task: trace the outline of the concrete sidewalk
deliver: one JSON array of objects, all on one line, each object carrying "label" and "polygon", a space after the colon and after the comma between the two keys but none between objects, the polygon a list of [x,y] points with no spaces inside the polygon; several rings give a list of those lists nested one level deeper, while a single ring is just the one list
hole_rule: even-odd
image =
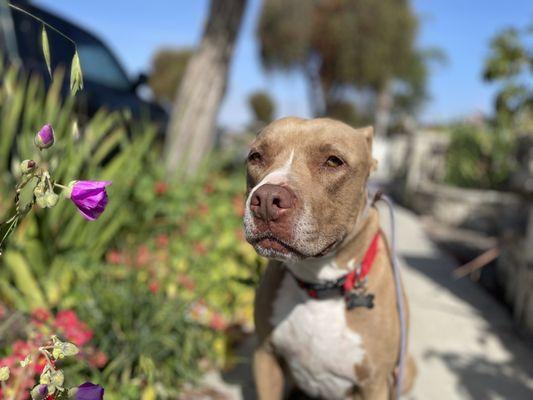
[{"label": "concrete sidewalk", "polygon": [[[403,280],[409,297],[411,312],[411,326],[410,349],[417,361],[418,376],[414,390],[407,398],[419,400],[486,399],[507,399],[520,400],[533,399],[533,347],[521,341],[513,330],[513,325],[509,312],[478,285],[465,278],[457,281],[450,273],[457,265],[455,261],[444,254],[428,239],[417,216],[411,212],[401,208],[396,208],[397,244],[402,263]],[[388,230],[387,212],[382,208],[382,225]]]},{"label": "concrete sidewalk", "polygon": [[[457,267],[456,262],[441,252],[427,237],[417,216],[408,210],[398,207],[396,211],[397,243],[402,265],[402,276],[409,298],[411,313],[410,350],[417,362],[418,375],[413,392],[406,396],[406,400],[452,400],[459,399],[490,400],[494,399],[523,400],[533,400],[533,347],[522,342],[513,330],[513,325],[509,312],[478,285],[467,279],[455,280],[452,276],[453,269]],[[206,376],[206,384],[226,393],[229,399],[254,399],[255,395],[250,370],[250,357],[255,341],[250,337],[239,350],[242,363],[221,376],[217,374]],[[380,209],[383,226],[388,233],[389,224],[387,209]]]}]

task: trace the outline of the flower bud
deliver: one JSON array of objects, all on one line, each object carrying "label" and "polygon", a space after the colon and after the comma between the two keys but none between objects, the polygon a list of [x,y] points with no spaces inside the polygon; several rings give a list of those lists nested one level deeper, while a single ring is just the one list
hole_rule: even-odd
[{"label": "flower bud", "polygon": [[53,127],[49,124],[45,124],[41,129],[36,135],[34,141],[36,146],[40,149],[45,149],[51,147],[54,143],[55,140],[54,135]]},{"label": "flower bud", "polygon": [[39,379],[39,383],[43,385],[47,385],[51,384],[51,378],[50,373],[51,373],[49,369],[48,370],[44,369],[46,370],[41,374]]},{"label": "flower bud", "polygon": [[10,375],[10,369],[6,366],[2,367],[0,367],[0,382],[3,382],[8,380]]},{"label": "flower bud", "polygon": [[61,370],[57,370],[52,372],[51,373],[51,384],[56,387],[62,387],[64,382],[64,375],[62,371]]},{"label": "flower bud", "polygon": [[44,180],[40,180],[34,189],[33,193],[37,200],[43,197],[46,191],[46,183]]},{"label": "flower bud", "polygon": [[21,172],[24,176],[24,174],[28,174],[34,171],[37,165],[35,161],[33,160],[24,160],[20,165]]},{"label": "flower bud", "polygon": [[43,384],[39,384],[34,387],[31,391],[31,396],[32,400],[43,400],[47,397],[48,393],[48,390],[47,385]]},{"label": "flower bud", "polygon": [[68,397],[77,400],[103,400],[104,396],[104,388],[99,385],[90,382],[86,382],[76,388],[69,389],[68,393]]},{"label": "flower bud", "polygon": [[58,203],[59,197],[57,194],[51,191],[48,191],[43,195],[45,206],[46,204],[46,208],[50,208],[55,206]]},{"label": "flower bud", "polygon": [[44,195],[40,196],[37,196],[36,199],[36,204],[41,208],[47,208],[47,204],[45,199],[44,196]]}]

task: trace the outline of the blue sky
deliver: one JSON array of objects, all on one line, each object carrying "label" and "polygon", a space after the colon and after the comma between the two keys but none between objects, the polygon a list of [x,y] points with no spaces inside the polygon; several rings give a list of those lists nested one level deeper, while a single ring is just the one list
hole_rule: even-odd
[{"label": "blue sky", "polygon": [[[533,22],[533,1],[526,0],[413,0],[413,7],[422,20],[419,41],[421,47],[438,47],[444,50],[448,58],[447,65],[434,68],[429,83],[431,98],[421,115],[424,121],[444,121],[482,111],[490,111],[494,87],[484,84],[480,78],[483,60],[487,57],[489,40],[498,31],[510,25],[523,27]],[[83,25],[104,40],[117,54],[131,76],[149,69],[151,57],[158,48],[193,46],[199,41],[208,6],[208,0],[108,1],[38,0],[37,3]],[[232,66],[228,91],[219,116],[221,124],[230,127],[239,127],[249,122],[250,116],[247,104],[247,96],[252,90],[263,89],[269,91],[276,101],[278,116],[291,115],[308,116],[309,112],[305,83],[299,74],[284,75],[277,73],[268,75],[262,70],[258,56],[258,48],[255,38],[255,26],[261,4],[261,0],[250,0]]]}]

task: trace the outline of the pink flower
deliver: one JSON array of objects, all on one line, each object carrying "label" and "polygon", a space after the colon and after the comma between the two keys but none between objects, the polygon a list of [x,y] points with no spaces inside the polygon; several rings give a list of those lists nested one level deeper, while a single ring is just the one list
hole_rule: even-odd
[{"label": "pink flower", "polygon": [[214,330],[218,331],[222,331],[226,329],[227,328],[227,324],[222,315],[218,313],[214,313],[211,318],[209,322],[209,326]]},{"label": "pink flower", "polygon": [[160,287],[158,282],[156,281],[151,281],[149,285],[149,289],[153,294],[157,294],[159,290]]},{"label": "pink flower", "polygon": [[37,323],[38,325],[46,322],[50,319],[51,315],[49,311],[42,307],[40,307],[33,310],[31,315],[32,317],[32,322]]},{"label": "pink flower", "polygon": [[88,360],[89,364],[97,368],[102,368],[107,364],[108,360],[108,359],[107,355],[103,352],[99,350],[94,353],[89,355]]},{"label": "pink flower", "polygon": [[200,242],[198,242],[194,244],[193,248],[194,252],[198,255],[205,255],[207,251],[207,250],[206,246],[202,243]]},{"label": "pink flower", "polygon": [[141,267],[149,263],[151,258],[151,254],[150,250],[147,245],[142,244],[144,245],[140,245],[137,249],[137,252],[135,260],[135,263],[137,267]]},{"label": "pink flower", "polygon": [[195,290],[196,286],[195,282],[189,276],[185,275],[180,275],[178,278],[178,283],[187,289],[192,291]]},{"label": "pink flower", "polygon": [[108,196],[105,188],[113,182],[108,181],[74,181],[69,184],[70,192],[65,195],[70,198],[76,206],[84,218],[88,220],[94,221],[103,213],[108,202]]},{"label": "pink flower", "polygon": [[55,322],[55,326],[61,330],[66,338],[78,346],[82,346],[91,340],[93,336],[93,333],[86,324],[80,321],[74,311],[70,310],[65,310],[57,313]]},{"label": "pink flower", "polygon": [[164,182],[159,181],[155,183],[154,188],[154,193],[159,197],[165,195],[168,190],[168,185]]},{"label": "pink flower", "polygon": [[109,264],[118,265],[122,263],[123,261],[123,254],[118,250],[111,250],[107,252],[106,256],[106,260]]},{"label": "pink flower", "polygon": [[54,135],[53,127],[49,124],[45,124],[39,131],[36,135],[34,140],[36,146],[40,149],[45,149],[51,147],[54,143],[55,140]]},{"label": "pink flower", "polygon": [[167,247],[169,242],[169,238],[168,235],[164,234],[161,234],[156,237],[156,245],[160,248],[165,248]]}]

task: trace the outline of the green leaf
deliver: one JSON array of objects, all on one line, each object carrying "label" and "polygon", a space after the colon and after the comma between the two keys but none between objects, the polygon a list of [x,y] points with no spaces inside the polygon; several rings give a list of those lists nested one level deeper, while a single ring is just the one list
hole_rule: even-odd
[{"label": "green leaf", "polygon": [[25,368],[26,366],[30,364],[32,360],[31,359],[31,354],[28,354],[24,359],[20,361],[20,363],[21,367]]},{"label": "green leaf", "polygon": [[11,273],[16,286],[24,296],[29,310],[38,307],[45,307],[48,305],[45,301],[44,295],[40,287],[36,276],[32,273],[31,269],[23,255],[21,253],[14,251],[6,251],[4,257],[4,264]]},{"label": "green leaf", "polygon": [[42,27],[41,37],[41,41],[43,53],[44,57],[50,77],[52,78],[50,50],[48,36],[44,24]]},{"label": "green leaf", "polygon": [[71,65],[70,86],[71,94],[74,95],[76,94],[78,90],[83,90],[83,78],[81,66],[79,56],[77,49],[76,49],[73,57]]}]

